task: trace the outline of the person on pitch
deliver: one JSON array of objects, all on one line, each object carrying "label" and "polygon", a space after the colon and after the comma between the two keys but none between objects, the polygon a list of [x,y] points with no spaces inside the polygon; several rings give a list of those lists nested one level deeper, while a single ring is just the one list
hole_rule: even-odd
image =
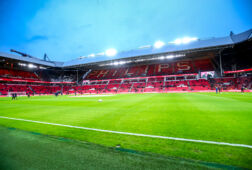
[{"label": "person on pitch", "polygon": [[243,85],[241,88],[241,93],[245,93],[244,92],[245,87]]},{"label": "person on pitch", "polygon": [[16,99],[15,98],[14,93],[12,93],[11,96],[12,96],[12,100]]}]

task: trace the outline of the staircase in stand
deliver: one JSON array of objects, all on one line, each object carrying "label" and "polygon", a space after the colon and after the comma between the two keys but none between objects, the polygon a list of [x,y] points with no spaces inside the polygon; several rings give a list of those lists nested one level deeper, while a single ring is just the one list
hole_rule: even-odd
[{"label": "staircase in stand", "polygon": [[31,86],[28,86],[31,91],[33,91],[34,94],[36,94],[36,93]]},{"label": "staircase in stand", "polygon": [[134,82],[133,82],[130,88],[129,92],[131,92],[132,89],[134,85]]}]

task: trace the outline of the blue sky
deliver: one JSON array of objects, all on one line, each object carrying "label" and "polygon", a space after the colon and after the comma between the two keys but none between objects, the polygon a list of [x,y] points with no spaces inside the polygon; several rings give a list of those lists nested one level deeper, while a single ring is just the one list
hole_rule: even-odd
[{"label": "blue sky", "polygon": [[115,48],[119,51],[124,51],[136,48],[143,45],[153,44],[157,40],[168,42],[180,37],[189,36],[203,38],[226,36],[232,30],[235,34],[252,28],[252,0],[0,0],[0,51],[8,52],[12,48],[32,55],[41,58],[45,52],[53,60],[66,61],[77,58],[80,56],[86,56],[92,53],[99,53],[104,51],[109,48]]}]

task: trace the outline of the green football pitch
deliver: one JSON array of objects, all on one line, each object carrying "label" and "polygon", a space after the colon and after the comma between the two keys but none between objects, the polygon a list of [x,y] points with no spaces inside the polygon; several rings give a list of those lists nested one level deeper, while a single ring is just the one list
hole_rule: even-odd
[{"label": "green football pitch", "polygon": [[[63,150],[65,144],[57,144],[58,140],[44,139],[53,137],[67,140],[71,140],[72,143],[85,142],[93,146],[87,151],[83,152],[87,154],[92,151],[99,155],[99,147],[110,148],[115,148],[123,152],[112,152],[107,155],[103,155],[104,164],[110,162],[112,167],[117,163],[115,167],[124,165],[113,161],[112,157],[118,158],[118,154],[124,156],[125,152],[136,153],[140,153],[143,155],[148,155],[148,160],[141,158],[136,158],[131,153],[131,159],[143,163],[141,164],[132,164],[131,168],[139,166],[143,168],[142,164],[147,164],[156,159],[161,160],[154,163],[154,165],[162,164],[167,165],[163,159],[177,159],[185,163],[173,165],[173,163],[168,164],[176,169],[188,168],[194,169],[194,166],[189,166],[184,162],[191,161],[206,165],[214,165],[217,167],[235,167],[252,168],[252,93],[224,93],[220,94],[210,93],[163,93],[159,94],[120,94],[109,96],[76,97],[72,96],[38,96],[29,98],[25,97],[20,97],[14,101],[9,98],[0,98],[0,141],[5,141],[6,146],[0,148],[0,161],[8,162],[15,158],[1,154],[1,152],[17,152],[23,148],[20,142],[31,138],[34,143],[48,143],[48,149],[52,146],[60,146]],[[82,145],[76,144],[80,149],[76,149],[77,146],[68,147],[68,151],[64,153],[66,155],[70,153],[72,147],[72,152],[81,152]],[[50,154],[43,149],[40,154],[45,158],[50,159]],[[8,148],[8,144],[14,143],[17,139],[15,150]],[[29,132],[40,134],[44,137],[31,137]],[[40,150],[41,148],[35,147],[31,144],[30,150]],[[25,161],[21,159],[15,159],[15,164]],[[41,142],[45,140],[49,140],[51,142]],[[98,149],[92,145],[99,145]],[[19,152],[25,156],[26,152]],[[15,128],[16,130],[9,130],[9,128]],[[214,143],[207,143],[207,141],[213,141]],[[151,168],[164,168],[156,166]],[[226,144],[234,144],[234,147]],[[87,156],[90,160],[93,156]],[[57,158],[51,156],[52,160]],[[101,151],[101,155],[106,151]],[[102,98],[102,102],[98,101]],[[24,139],[21,140],[22,135]],[[131,167],[124,167],[127,169]]]}]

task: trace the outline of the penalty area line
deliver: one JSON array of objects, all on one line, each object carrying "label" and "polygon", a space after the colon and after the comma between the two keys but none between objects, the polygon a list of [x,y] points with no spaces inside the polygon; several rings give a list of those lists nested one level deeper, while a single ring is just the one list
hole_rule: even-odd
[{"label": "penalty area line", "polygon": [[136,136],[146,137],[153,138],[166,139],[171,140],[184,141],[189,142],[202,143],[220,145],[232,146],[237,147],[252,148],[252,145],[240,144],[231,143],[221,142],[212,141],[200,140],[190,139],[173,137],[161,136],[155,135],[141,134],[137,133],[123,132],[118,131],[106,130],[93,128],[74,126],[70,125],[66,125],[62,124],[45,122],[39,121],[29,120],[25,119],[8,117],[0,116],[1,119],[5,119],[16,120],[20,121],[36,123],[57,126],[72,128],[79,129],[94,131],[110,133],[127,135]]}]

